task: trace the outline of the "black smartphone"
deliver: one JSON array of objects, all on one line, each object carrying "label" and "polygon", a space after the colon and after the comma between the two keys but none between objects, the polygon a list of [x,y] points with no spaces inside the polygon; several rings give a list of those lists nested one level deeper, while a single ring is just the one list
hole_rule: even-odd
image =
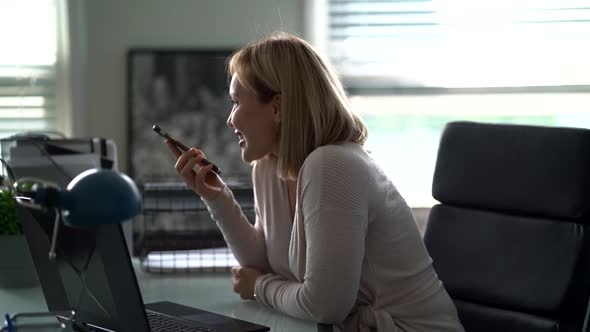
[{"label": "black smartphone", "polygon": [[[152,128],[156,133],[165,138],[177,146],[180,150],[184,151],[188,151],[190,147],[188,147],[174,138],[172,137],[167,133],[162,131],[162,130],[159,126],[155,125]],[[218,166],[217,166],[213,164],[213,166],[212,171],[220,175],[221,171]],[[212,164],[211,162],[206,159],[203,159],[202,162],[206,165]]]}]

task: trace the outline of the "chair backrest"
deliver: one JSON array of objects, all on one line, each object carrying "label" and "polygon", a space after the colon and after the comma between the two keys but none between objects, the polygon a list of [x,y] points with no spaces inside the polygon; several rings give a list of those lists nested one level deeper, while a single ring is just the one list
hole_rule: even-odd
[{"label": "chair backrest", "polygon": [[441,138],[433,181],[433,195],[440,203],[431,209],[424,238],[436,271],[457,306],[462,323],[468,332],[555,331],[581,331],[590,292],[590,130],[585,129],[461,122],[454,122],[447,125]]}]

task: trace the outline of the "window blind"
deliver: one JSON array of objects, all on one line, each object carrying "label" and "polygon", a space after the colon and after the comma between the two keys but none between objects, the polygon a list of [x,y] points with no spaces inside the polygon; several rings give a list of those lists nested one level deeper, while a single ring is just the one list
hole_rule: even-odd
[{"label": "window blind", "polygon": [[0,40],[2,47],[0,54],[0,137],[5,137],[22,131],[48,131],[53,130],[57,127],[56,92],[56,66],[57,36],[56,5],[55,0],[1,0],[0,5]]},{"label": "window blind", "polygon": [[586,0],[501,0],[393,0],[389,1],[359,0],[328,0],[329,26],[328,50],[331,60],[349,87],[431,87],[466,88],[479,87],[582,86],[590,85],[590,3]]}]

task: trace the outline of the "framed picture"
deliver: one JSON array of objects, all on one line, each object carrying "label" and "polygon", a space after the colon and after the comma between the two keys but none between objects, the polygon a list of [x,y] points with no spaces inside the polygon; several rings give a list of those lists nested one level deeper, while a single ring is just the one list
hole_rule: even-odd
[{"label": "framed picture", "polygon": [[209,160],[220,167],[226,181],[250,182],[250,166],[242,161],[240,148],[232,129],[227,127],[226,122],[230,112],[231,103],[228,96],[229,79],[226,66],[228,58],[234,50],[186,49],[142,49],[130,49],[127,55],[128,77],[128,131],[130,174],[138,183],[176,181],[181,181],[174,169],[174,159],[161,137],[152,131],[152,126],[156,125],[189,147],[196,147],[203,150]]}]

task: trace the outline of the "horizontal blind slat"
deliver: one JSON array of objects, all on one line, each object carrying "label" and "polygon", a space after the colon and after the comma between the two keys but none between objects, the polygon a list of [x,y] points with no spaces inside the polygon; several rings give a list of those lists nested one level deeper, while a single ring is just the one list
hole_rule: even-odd
[{"label": "horizontal blind slat", "polygon": [[[329,43],[328,48],[331,59],[346,81],[348,76],[360,77],[387,76],[383,81],[411,82],[426,86],[470,87],[473,81],[479,79],[478,84],[494,86],[531,85],[538,81],[542,85],[590,85],[590,47],[587,41],[590,31],[590,8],[587,1],[521,1],[499,2],[494,0],[448,1],[343,1],[329,0]],[[477,68],[498,66],[497,72],[507,71],[504,79],[493,73]],[[453,67],[460,75],[454,75],[447,67]]]},{"label": "horizontal blind slat", "polygon": [[5,121],[9,119],[42,119],[50,117],[55,114],[55,108],[24,108],[18,109],[0,108],[0,121]]},{"label": "horizontal blind slat", "polygon": [[38,96],[46,98],[50,98],[55,99],[55,86],[48,87],[38,86],[15,87],[15,86],[6,87],[0,86],[0,97],[17,97]]},{"label": "horizontal blind slat", "polygon": [[54,117],[48,117],[43,119],[12,119],[4,120],[0,121],[0,131],[12,131],[16,132],[38,130],[48,130],[53,122]]}]

